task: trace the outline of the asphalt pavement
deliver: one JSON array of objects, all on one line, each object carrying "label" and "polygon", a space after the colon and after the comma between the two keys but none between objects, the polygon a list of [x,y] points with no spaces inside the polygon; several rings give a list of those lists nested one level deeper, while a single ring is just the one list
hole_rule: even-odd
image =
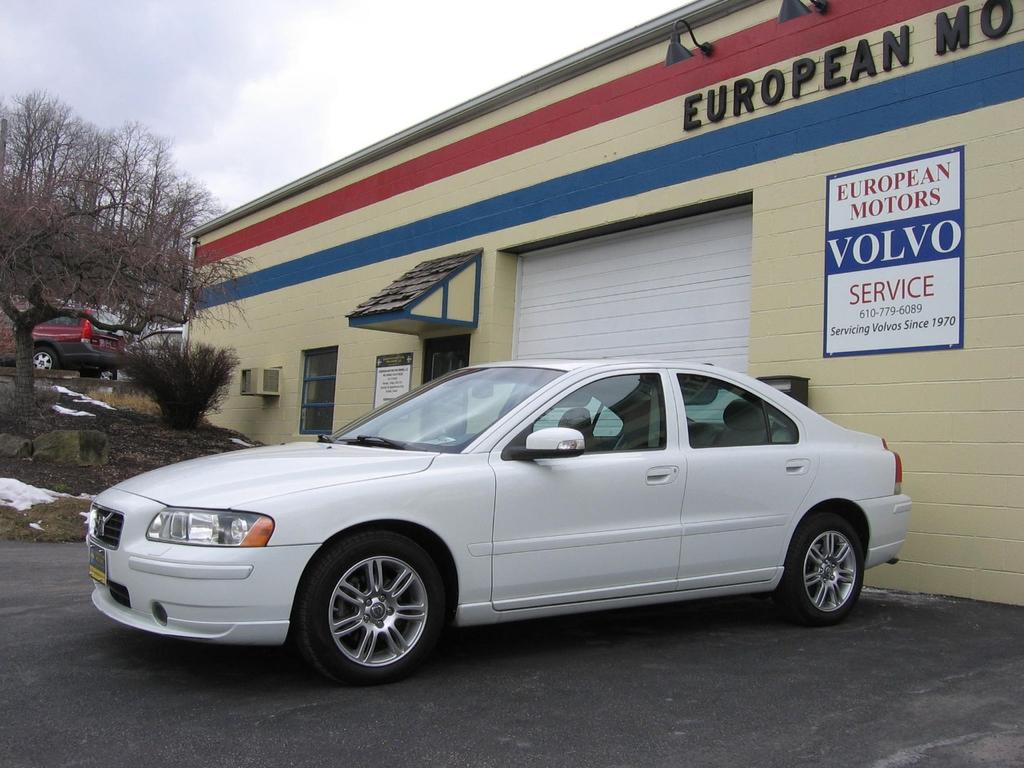
[{"label": "asphalt pavement", "polygon": [[0,766],[140,766],[225,766],[645,766],[842,766],[848,768],[1023,766],[1024,758],[1024,608],[870,589],[848,621],[838,627],[808,630],[784,623],[769,600],[727,599],[448,631],[432,661],[407,682],[376,688],[346,688],[321,680],[285,648],[234,648],[168,640],[123,628],[99,614],[90,604],[84,545],[0,544]]}]

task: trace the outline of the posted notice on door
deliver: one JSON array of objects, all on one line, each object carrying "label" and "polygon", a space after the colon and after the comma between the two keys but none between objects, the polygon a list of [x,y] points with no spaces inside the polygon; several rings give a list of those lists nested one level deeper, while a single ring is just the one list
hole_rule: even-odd
[{"label": "posted notice on door", "polygon": [[827,177],[824,351],[825,357],[959,348],[963,347],[963,273],[965,232],[964,219],[963,146]]}]

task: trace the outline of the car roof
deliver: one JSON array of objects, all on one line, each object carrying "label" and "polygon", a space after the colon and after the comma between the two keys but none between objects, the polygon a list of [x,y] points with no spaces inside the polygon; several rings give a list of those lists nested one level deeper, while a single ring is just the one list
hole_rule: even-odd
[{"label": "car roof", "polygon": [[571,371],[593,368],[629,366],[673,367],[695,367],[713,369],[717,368],[712,364],[701,362],[670,360],[662,360],[646,358],[603,358],[581,359],[545,359],[541,358],[483,363],[472,367],[530,367],[556,369]]}]

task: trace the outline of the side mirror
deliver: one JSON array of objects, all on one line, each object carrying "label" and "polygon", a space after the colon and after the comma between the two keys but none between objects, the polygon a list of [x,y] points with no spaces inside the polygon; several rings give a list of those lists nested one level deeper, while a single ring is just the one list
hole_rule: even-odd
[{"label": "side mirror", "polygon": [[561,427],[554,427],[539,430],[528,435],[525,447],[507,447],[503,453],[502,457],[509,460],[532,461],[538,459],[561,458],[578,456],[584,453],[584,437],[580,431],[573,429]]}]

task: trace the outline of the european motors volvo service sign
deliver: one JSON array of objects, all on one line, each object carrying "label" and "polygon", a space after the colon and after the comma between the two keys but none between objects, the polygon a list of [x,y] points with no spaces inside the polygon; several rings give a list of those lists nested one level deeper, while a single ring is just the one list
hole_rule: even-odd
[{"label": "european motors volvo service sign", "polygon": [[964,247],[963,146],[827,177],[824,353],[826,357],[955,348],[963,347],[963,271]]}]

